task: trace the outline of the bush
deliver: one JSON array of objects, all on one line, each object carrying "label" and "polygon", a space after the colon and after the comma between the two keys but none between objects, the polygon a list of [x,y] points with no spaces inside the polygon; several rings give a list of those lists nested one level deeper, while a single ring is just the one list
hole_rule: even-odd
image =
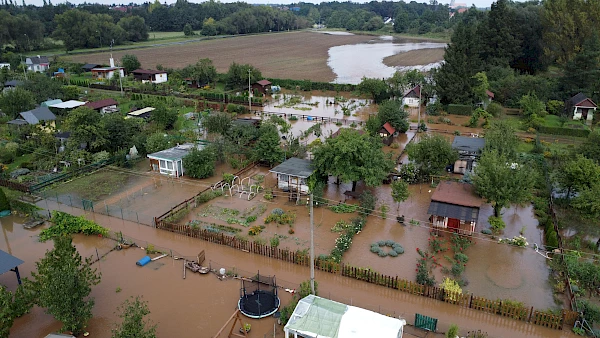
[{"label": "bush", "polygon": [[212,191],[207,191],[196,197],[196,203],[200,204],[205,203],[215,198],[223,195],[223,191],[219,190],[216,190]]},{"label": "bush", "polygon": [[501,217],[489,216],[488,221],[491,227],[493,233],[499,233],[507,226]]},{"label": "bush", "polygon": [[590,325],[594,325],[594,322],[600,321],[600,307],[597,307],[599,306],[592,303],[591,303],[587,300],[577,300],[577,306],[583,314],[583,317],[587,320]]},{"label": "bush", "polygon": [[491,230],[486,228],[487,229],[483,229],[482,228],[481,233],[487,235],[492,235],[492,231]]},{"label": "bush", "polygon": [[283,209],[279,208],[274,208],[271,212],[272,214],[281,216],[282,215],[285,213]]},{"label": "bush", "polygon": [[448,114],[457,115],[469,116],[471,115],[473,110],[473,106],[469,105],[449,104],[446,110]]},{"label": "bush", "polygon": [[548,249],[554,249],[558,247],[558,236],[556,232],[553,228],[552,230],[547,232],[546,235],[546,245]]},{"label": "bush", "polygon": [[375,207],[376,203],[376,198],[367,190],[365,190],[360,196],[360,201],[359,199],[361,209],[359,211],[359,215],[362,216],[366,216],[370,215],[373,211]]},{"label": "bush", "polygon": [[579,129],[559,127],[554,127],[541,125],[536,129],[541,133],[545,134],[558,135],[571,136],[578,137],[588,137],[591,131],[588,129]]},{"label": "bush", "polygon": [[436,116],[440,115],[440,113],[443,107],[442,106],[439,102],[435,102],[437,103],[433,103],[426,106],[426,114],[430,116]]},{"label": "bush", "polygon": [[40,241],[44,242],[55,237],[69,234],[82,233],[86,235],[107,235],[109,230],[92,221],[88,220],[83,216],[74,216],[64,212],[56,211],[52,211],[52,215],[51,222],[54,224],[50,227],[41,231],[39,237]]},{"label": "bush", "polygon": [[495,102],[491,102],[488,106],[486,111],[494,117],[498,117],[501,115],[502,111],[502,106],[499,104]]}]

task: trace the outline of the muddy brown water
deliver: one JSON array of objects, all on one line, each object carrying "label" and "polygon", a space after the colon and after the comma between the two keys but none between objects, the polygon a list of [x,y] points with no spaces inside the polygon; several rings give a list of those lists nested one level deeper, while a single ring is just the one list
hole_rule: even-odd
[{"label": "muddy brown water", "polygon": [[[92,337],[110,337],[110,329],[117,320],[114,310],[123,300],[132,295],[142,295],[149,305],[152,312],[150,318],[158,324],[158,337],[211,337],[219,330],[235,309],[239,295],[240,283],[235,280],[220,281],[213,275],[195,275],[188,273],[185,280],[182,276],[182,261],[168,258],[159,260],[163,265],[156,270],[146,267],[137,267],[134,262],[146,255],[144,251],[132,248],[125,250],[112,252],[96,265],[102,274],[102,282],[94,288],[92,294],[95,298],[94,316],[87,328]],[[491,337],[571,337],[570,331],[557,331],[475,311],[342,277],[317,271],[316,276],[321,296],[383,313],[406,318],[410,324],[416,312],[441,319],[437,329],[445,331],[450,323],[457,323],[463,331],[481,329],[489,333]],[[87,217],[109,227],[162,246],[174,248],[188,256],[193,256],[200,250],[207,250],[207,264],[232,270],[236,269],[240,274],[248,276],[259,270],[264,274],[276,274],[279,285],[285,288],[297,288],[300,281],[308,279],[308,268],[242,252],[229,248],[88,212]],[[0,219],[3,227],[9,228],[12,218],[12,231],[7,233],[12,245],[12,253],[26,261],[21,267],[22,276],[28,276],[34,267],[33,262],[41,257],[50,244],[37,242],[35,236],[40,230],[26,231],[20,225],[21,219],[11,217]],[[11,337],[41,337],[60,328],[60,324],[39,308],[34,308],[31,313],[17,319],[11,331]],[[243,320],[252,324],[251,338],[272,337],[274,319],[252,320],[245,318]],[[94,246],[105,247],[106,238],[76,236],[75,243],[82,254],[92,254]],[[0,275],[0,282],[11,290],[17,288],[14,273]],[[280,289],[280,295],[283,305],[289,301],[291,295]],[[63,205],[60,209],[76,214],[83,213],[78,209],[72,209]],[[281,327],[277,325],[278,337],[281,337]],[[5,243],[1,241],[0,247],[6,251]]]}]

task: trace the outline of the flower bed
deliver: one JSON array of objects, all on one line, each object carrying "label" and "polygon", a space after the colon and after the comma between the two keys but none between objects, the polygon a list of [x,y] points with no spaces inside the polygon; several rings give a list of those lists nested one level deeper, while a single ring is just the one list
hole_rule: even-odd
[{"label": "flower bed", "polygon": [[[387,256],[396,257],[400,254],[404,254],[404,249],[401,245],[397,243],[392,240],[381,240],[371,244],[371,252],[376,254],[380,257],[385,257]],[[390,246],[391,250],[387,251],[382,248]]]}]

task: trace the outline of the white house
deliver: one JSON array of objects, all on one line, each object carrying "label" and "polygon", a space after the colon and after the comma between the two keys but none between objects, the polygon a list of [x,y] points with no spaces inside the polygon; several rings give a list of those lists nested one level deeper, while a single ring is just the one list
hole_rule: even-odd
[{"label": "white house", "polygon": [[566,102],[565,108],[569,114],[572,114],[574,120],[585,120],[589,123],[593,120],[594,114],[598,106],[590,99],[582,93],[578,93]]},{"label": "white house", "polygon": [[29,71],[38,72],[44,72],[48,70],[49,68],[49,61],[47,57],[38,55],[37,57],[27,57],[25,62],[27,67],[28,72]]},{"label": "white house", "polygon": [[378,313],[361,308],[340,303],[313,295],[308,295],[299,301],[288,322],[284,327],[285,337],[290,338],[304,337],[309,338],[364,338],[368,337],[387,338],[403,338],[403,328],[406,324],[405,320],[386,316]]},{"label": "white house", "polygon": [[152,170],[169,176],[180,177],[184,175],[185,171],[182,160],[194,147],[200,150],[204,148],[204,145],[200,144],[185,143],[177,146],[147,155],[150,160],[150,165]]},{"label": "white house", "polygon": [[309,189],[307,182],[308,177],[314,172],[311,161],[297,158],[291,158],[270,170],[270,172],[277,174],[277,185],[279,189],[292,192],[299,192],[302,194],[308,193]]},{"label": "white house", "polygon": [[138,80],[144,83],[150,82],[155,84],[167,82],[168,80],[167,73],[166,71],[152,70],[137,69],[131,72],[133,75],[135,80]]},{"label": "white house", "polygon": [[402,104],[409,107],[419,107],[421,98],[421,89],[420,85],[417,85],[405,93],[402,100]]},{"label": "white house", "polygon": [[110,67],[100,67],[91,69],[92,75],[93,78],[101,80],[110,79],[117,73],[122,77],[126,76],[125,75],[123,67],[115,67],[114,60],[111,56],[110,61]]}]

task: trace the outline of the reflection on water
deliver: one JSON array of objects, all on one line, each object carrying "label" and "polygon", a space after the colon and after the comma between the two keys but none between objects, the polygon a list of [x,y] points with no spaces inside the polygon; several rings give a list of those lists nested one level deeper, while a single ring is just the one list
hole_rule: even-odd
[{"label": "reflection on water", "polygon": [[[432,48],[443,48],[447,45],[444,43],[422,42],[406,41],[395,41],[388,39],[380,39],[375,43],[365,43],[350,45],[335,46],[329,49],[329,54],[328,65],[337,76],[334,83],[343,83],[358,84],[363,77],[374,78],[386,78],[392,76],[397,69],[383,64],[383,58],[397,54],[414,50]],[[411,67],[403,67],[402,70],[414,69],[429,70],[439,64],[437,63]]]}]

